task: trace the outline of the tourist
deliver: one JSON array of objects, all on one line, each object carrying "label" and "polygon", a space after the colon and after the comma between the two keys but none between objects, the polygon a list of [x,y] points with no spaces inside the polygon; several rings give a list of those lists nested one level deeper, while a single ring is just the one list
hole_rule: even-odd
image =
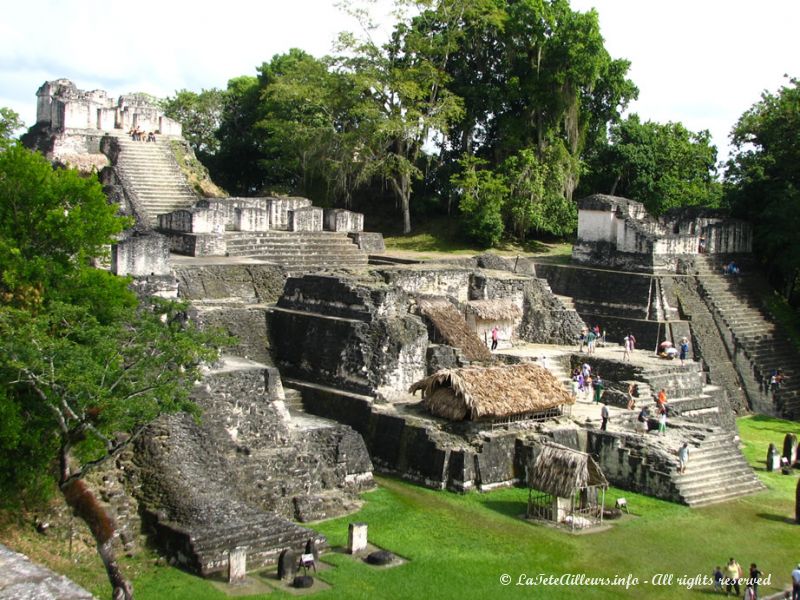
[{"label": "tourist", "polygon": [[634,349],[635,345],[635,338],[630,332],[624,339],[624,349],[623,360],[630,360],[631,354]]},{"label": "tourist", "polygon": [[659,434],[666,435],[667,425],[667,413],[666,406],[661,405],[659,412],[659,426],[658,428]]},{"label": "tourist", "polygon": [[680,350],[679,357],[681,362],[681,366],[684,366],[685,361],[688,355],[689,348],[688,339],[684,336],[680,341],[680,347],[679,345]]},{"label": "tourist", "polygon": [[593,384],[593,380],[591,376],[587,376],[584,380],[584,400],[588,402],[591,401],[592,396]]},{"label": "tourist", "polygon": [[591,367],[588,363],[584,363],[581,367],[581,371],[585,381],[589,376],[590,378],[592,368]]},{"label": "tourist", "polygon": [[496,350],[498,344],[498,340],[499,330],[497,326],[494,326],[491,331],[491,335],[492,341],[491,349],[492,351]]},{"label": "tourist", "polygon": [[648,431],[648,423],[650,415],[649,410],[647,406],[643,406],[638,415],[637,420],[637,428],[645,433]]},{"label": "tourist", "polygon": [[587,346],[587,353],[592,354],[595,352],[595,345],[597,336],[593,330],[589,330],[586,336]]},{"label": "tourist", "polygon": [[657,403],[660,413],[660,408],[666,405],[667,401],[667,396],[664,388],[661,388],[657,395],[656,403]]},{"label": "tourist", "polygon": [[720,566],[716,566],[712,576],[714,583],[714,591],[718,592],[722,591],[723,584],[722,584],[724,577],[722,570]]},{"label": "tourist", "polygon": [[147,138],[147,142],[156,142],[156,138],[155,133],[151,131],[150,133],[149,131]]},{"label": "tourist", "polygon": [[594,399],[595,404],[599,403],[603,395],[604,391],[604,383],[599,374],[599,372],[594,379],[593,383]]},{"label": "tourist", "polygon": [[698,251],[700,254],[705,253],[706,247],[706,240],[704,236],[700,236],[698,246]]},{"label": "tourist", "polygon": [[587,332],[587,328],[583,327],[580,334],[579,339],[579,352],[583,352],[584,345],[586,341]]},{"label": "tourist", "polygon": [[608,422],[610,417],[608,408],[606,404],[604,403],[601,410],[601,417],[602,421],[601,428],[602,431],[606,431]]},{"label": "tourist", "polygon": [[638,384],[633,382],[629,385],[628,392],[628,400],[627,409],[631,410],[635,409],[636,405],[636,401],[639,397],[639,393]]},{"label": "tourist", "polygon": [[794,570],[793,570],[791,574],[792,580],[792,600],[800,600],[800,563],[798,563]]},{"label": "tourist", "polygon": [[733,557],[731,557],[725,569],[726,587],[726,593],[729,595],[733,587],[737,597],[740,595],[740,584],[739,580],[743,574],[741,566],[737,563]]},{"label": "tourist", "polygon": [[[748,585],[751,589],[751,594],[752,600],[758,600],[758,592],[759,580],[762,574],[755,563],[751,563],[749,571]],[[746,593],[744,597],[747,597]]]},{"label": "tourist", "polygon": [[679,463],[678,472],[680,474],[684,474],[689,458],[689,452],[688,443],[684,442],[678,452],[678,459]]}]

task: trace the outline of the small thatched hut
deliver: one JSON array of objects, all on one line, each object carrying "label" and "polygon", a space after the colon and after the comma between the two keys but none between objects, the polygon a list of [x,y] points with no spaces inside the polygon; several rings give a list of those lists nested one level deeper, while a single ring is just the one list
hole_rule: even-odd
[{"label": "small thatched hut", "polygon": [[542,518],[569,525],[573,529],[591,526],[602,522],[605,490],[608,486],[608,482],[598,465],[590,455],[555,443],[545,443],[527,469],[527,483],[529,488],[528,517]]},{"label": "small thatched hut", "polygon": [[505,421],[542,418],[561,414],[561,406],[573,404],[574,400],[557,379],[543,367],[533,364],[520,364],[491,367],[472,367],[442,370],[413,384],[410,388],[410,394],[422,389],[423,405],[433,414],[457,421],[463,420],[480,421]]},{"label": "small thatched hut", "polygon": [[484,343],[479,339],[474,330],[468,327],[464,317],[454,305],[445,298],[428,297],[418,299],[418,306],[421,313],[433,326],[435,335],[434,341],[442,340],[447,344],[461,350],[466,359],[472,361],[492,361],[491,353]]},{"label": "small thatched hut", "polygon": [[491,345],[492,340],[491,331],[496,326],[498,330],[498,348],[505,348],[510,347],[523,315],[521,307],[511,299],[492,299],[490,300],[474,300],[467,303],[465,314],[467,324],[487,346]]}]

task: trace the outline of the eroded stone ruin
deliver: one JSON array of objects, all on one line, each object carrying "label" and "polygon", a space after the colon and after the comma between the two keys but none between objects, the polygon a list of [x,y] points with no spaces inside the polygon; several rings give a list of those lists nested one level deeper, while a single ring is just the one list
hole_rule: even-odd
[{"label": "eroded stone ruin", "polygon": [[[106,494],[129,543],[142,523],[165,554],[203,575],[226,570],[228,551],[245,545],[249,566],[275,561],[282,550],[299,551],[309,538],[325,545],[322,537],[297,523],[344,514],[358,508],[358,493],[372,486],[372,468],[432,487],[462,491],[518,484],[543,444],[554,443],[592,455],[612,485],[691,505],[720,502],[761,488],[738,448],[733,415],[749,408],[797,416],[794,390],[764,391],[763,375],[771,366],[763,344],[777,340],[766,324],[743,325],[765,317],[751,306],[740,306],[748,284],[750,232],[745,224],[727,221],[719,215],[684,213],[659,221],[649,218],[636,201],[594,196],[580,203],[579,236],[571,265],[489,255],[434,263],[397,264],[383,256],[382,236],[364,231],[363,215],[343,210],[322,210],[303,197],[201,198],[189,185],[173,153],[180,132],[139,95],[110,100],[105,92],[82,92],[64,79],[40,88],[40,121],[28,137],[55,160],[106,165],[101,175],[111,200],[136,219],[136,225],[114,248],[113,272],[132,275],[138,292],[183,298],[191,303],[191,317],[208,327],[220,327],[239,338],[237,344],[197,387],[194,396],[204,415],[200,423],[183,416],[162,417],[98,484],[128,490]],[[454,420],[432,414],[408,388],[440,371],[535,363],[569,391],[571,372],[587,362],[607,380],[605,401],[613,408],[612,428],[602,431],[592,405],[558,403],[544,411],[509,412],[481,420]],[[578,351],[577,337],[586,325],[601,324],[612,341],[634,332],[642,349],[688,336],[695,356],[685,366],[653,358],[628,363],[607,354],[590,356]],[[643,403],[665,388],[671,408],[669,437],[645,432],[625,404],[630,383],[638,383]],[[692,444],[694,467],[687,476],[675,477],[677,441]],[[130,141],[125,129],[138,122],[159,130],[156,143]],[[724,279],[718,266],[734,257],[743,264],[745,277]],[[498,330],[499,351],[489,352],[493,328]],[[789,353],[779,352],[777,359],[790,371]],[[644,430],[657,426],[651,417]]]}]

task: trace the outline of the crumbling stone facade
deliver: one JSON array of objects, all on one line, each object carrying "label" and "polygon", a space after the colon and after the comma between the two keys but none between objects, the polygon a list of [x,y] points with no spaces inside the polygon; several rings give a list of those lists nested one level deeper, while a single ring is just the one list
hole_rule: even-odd
[{"label": "crumbling stone facade", "polygon": [[573,262],[630,271],[661,272],[675,272],[678,260],[701,254],[749,253],[752,249],[752,231],[749,224],[731,218],[721,211],[690,209],[675,210],[658,219],[649,215],[641,203],[621,197],[597,194],[578,200],[578,238],[573,247]]}]

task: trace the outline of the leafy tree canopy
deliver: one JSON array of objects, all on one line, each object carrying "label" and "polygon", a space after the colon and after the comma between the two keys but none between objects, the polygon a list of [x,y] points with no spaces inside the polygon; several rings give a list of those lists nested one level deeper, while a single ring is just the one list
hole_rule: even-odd
[{"label": "leafy tree canopy", "polygon": [[216,154],[219,149],[219,141],[215,134],[219,128],[220,124],[223,102],[223,92],[216,88],[204,89],[197,93],[184,89],[176,92],[175,96],[167,98],[163,104],[165,115],[181,123],[183,136],[189,143],[197,155],[201,160],[206,159]]},{"label": "leafy tree canopy", "polygon": [[0,107],[0,148],[8,144],[8,142],[14,138],[15,132],[21,129],[24,125],[24,124],[17,113],[11,109],[6,107]]},{"label": "leafy tree canopy", "polygon": [[116,596],[131,598],[133,593],[116,565],[112,549],[113,525],[81,479],[90,468],[110,457],[141,431],[143,426],[162,412],[193,409],[187,398],[202,361],[215,358],[219,339],[196,330],[182,318],[182,307],[164,301],[139,305],[127,286],[128,281],[91,266],[129,221],[116,216],[116,207],[108,203],[96,178],[82,178],[73,170],[53,169],[44,157],[14,144],[0,152],[0,413],[0,503],[7,504],[41,497],[54,480],[71,508],[85,520],[95,538]]},{"label": "leafy tree canopy", "polygon": [[609,142],[598,149],[589,160],[584,189],[586,193],[606,193],[630,198],[642,202],[652,214],[658,215],[671,208],[687,206],[719,207],[723,186],[717,181],[716,152],[708,131],[691,132],[680,123],[662,124],[650,121],[642,123],[638,115],[633,114],[612,128]]},{"label": "leafy tree canopy", "polygon": [[733,156],[727,164],[725,183],[726,200],[736,214],[751,221],[754,226],[756,249],[770,267],[776,283],[784,287],[787,296],[791,296],[800,272],[800,248],[795,241],[800,227],[800,94],[800,81],[791,77],[776,93],[764,92],[760,100],[742,115],[732,131]]}]

